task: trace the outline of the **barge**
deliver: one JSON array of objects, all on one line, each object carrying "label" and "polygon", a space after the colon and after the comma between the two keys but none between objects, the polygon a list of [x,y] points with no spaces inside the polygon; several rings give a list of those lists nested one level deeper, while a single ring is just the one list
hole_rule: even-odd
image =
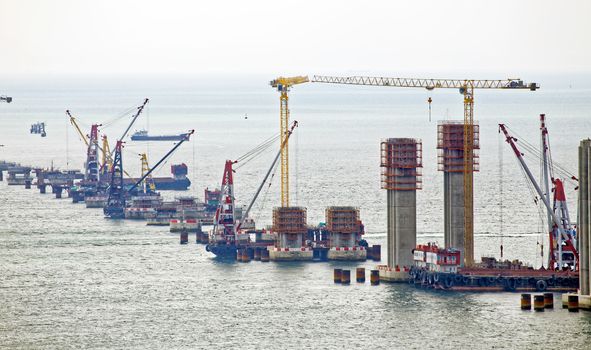
[{"label": "barge", "polygon": [[484,258],[481,263],[469,268],[460,266],[460,251],[453,248],[441,248],[434,244],[430,243],[426,245],[418,245],[413,253],[415,264],[408,271],[410,283],[420,287],[440,290],[461,291],[495,292],[499,291],[518,292],[541,292],[545,291],[558,292],[575,292],[579,284],[579,272],[573,269],[567,268],[561,270],[541,269],[534,269],[518,261],[508,262],[500,262],[493,258]]}]

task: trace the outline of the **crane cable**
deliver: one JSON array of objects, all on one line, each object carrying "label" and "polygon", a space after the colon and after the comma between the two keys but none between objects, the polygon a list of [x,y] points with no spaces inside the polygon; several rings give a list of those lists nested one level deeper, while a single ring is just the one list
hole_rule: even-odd
[{"label": "crane cable", "polygon": [[279,163],[277,161],[272,171],[271,177],[269,179],[267,188],[263,196],[263,198],[260,202],[259,207],[258,205],[256,216],[260,217],[266,203],[269,192],[272,185],[272,182],[277,170]]},{"label": "crane cable", "polygon": [[118,114],[114,117],[102,123],[102,128],[107,128],[111,126],[121,119],[127,116],[138,108],[136,106],[129,108],[122,112]]},{"label": "crane cable", "polygon": [[[565,182],[569,182],[571,185],[578,186],[578,180],[575,175],[571,172],[565,167],[558,163],[554,161],[549,160],[551,175],[552,179],[554,177],[554,173],[557,173],[560,177],[564,178]],[[513,135],[518,138],[521,151],[527,151],[528,155],[538,160],[541,160],[540,149],[528,142],[512,129],[508,127],[506,129],[510,130]]]},{"label": "crane cable", "polygon": [[298,195],[299,189],[298,185],[299,163],[299,156],[298,152],[299,146],[299,133],[296,133],[295,144],[294,160],[295,164],[294,184],[295,186],[295,202],[297,207],[298,205],[298,200],[299,202]]},{"label": "crane cable", "polygon": [[503,258],[503,229],[504,231],[503,222],[503,164],[503,136],[499,133],[498,157],[499,161],[499,184],[500,202],[499,200],[500,208],[500,213],[499,217],[500,221],[500,255],[501,261]]},{"label": "crane cable", "polygon": [[533,199],[539,219],[537,221],[538,225],[537,238],[536,253],[535,251],[536,260],[537,262],[537,247],[540,246],[542,256],[543,254],[543,240],[541,244],[540,243],[541,230],[539,226],[544,225],[544,214],[542,210],[540,205],[541,199],[537,197],[537,193],[533,185],[530,181],[525,171],[519,162],[516,157],[517,163],[525,183]]},{"label": "crane cable", "polygon": [[237,158],[235,162],[239,164],[233,170],[237,170],[262,154],[266,151],[268,151],[273,144],[279,139],[279,134],[276,134],[261,143],[253,148],[243,155]]}]

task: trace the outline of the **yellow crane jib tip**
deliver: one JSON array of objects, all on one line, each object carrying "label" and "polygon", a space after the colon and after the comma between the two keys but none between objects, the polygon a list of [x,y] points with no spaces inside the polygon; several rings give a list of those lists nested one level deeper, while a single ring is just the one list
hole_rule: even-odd
[{"label": "yellow crane jib tip", "polygon": [[308,76],[296,76],[294,77],[279,77],[271,81],[270,80],[270,85],[275,88],[277,88],[281,92],[284,88],[288,88],[294,85],[305,83],[310,81],[309,80]]}]

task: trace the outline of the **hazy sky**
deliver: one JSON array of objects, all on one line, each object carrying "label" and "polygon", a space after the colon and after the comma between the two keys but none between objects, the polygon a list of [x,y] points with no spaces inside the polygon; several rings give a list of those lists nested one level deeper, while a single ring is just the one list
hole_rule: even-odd
[{"label": "hazy sky", "polygon": [[526,71],[566,72],[591,71],[591,1],[475,1],[323,1],[188,1],[174,0],[110,1],[54,0],[48,1],[0,0],[0,75],[43,74],[195,73],[246,73],[285,74],[415,72],[467,72],[480,71],[505,72],[508,76]]}]

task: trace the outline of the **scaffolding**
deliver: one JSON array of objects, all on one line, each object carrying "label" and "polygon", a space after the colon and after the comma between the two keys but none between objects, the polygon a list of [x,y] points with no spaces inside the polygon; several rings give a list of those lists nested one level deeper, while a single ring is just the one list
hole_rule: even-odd
[{"label": "scaffolding", "polygon": [[348,207],[332,206],[325,209],[326,217],[326,224],[329,231],[333,233],[360,233],[360,228],[359,209],[354,207]]},{"label": "scaffolding", "polygon": [[381,184],[381,189],[392,190],[413,190],[422,189],[422,143],[420,139],[406,138],[390,138],[381,141],[381,165],[382,169]]},{"label": "scaffolding", "polygon": [[307,212],[306,208],[300,207],[276,207],[273,211],[273,231],[279,233],[296,234],[307,233]]},{"label": "scaffolding", "polygon": [[[464,135],[465,127],[469,128],[470,126],[465,125],[463,121],[440,121],[437,128],[438,132],[438,139],[437,143],[438,155],[438,170],[446,172],[457,172],[462,173],[466,170],[464,155]],[[480,149],[479,142],[479,125],[475,122],[473,126],[473,171],[479,171],[479,157],[478,150]]]}]

